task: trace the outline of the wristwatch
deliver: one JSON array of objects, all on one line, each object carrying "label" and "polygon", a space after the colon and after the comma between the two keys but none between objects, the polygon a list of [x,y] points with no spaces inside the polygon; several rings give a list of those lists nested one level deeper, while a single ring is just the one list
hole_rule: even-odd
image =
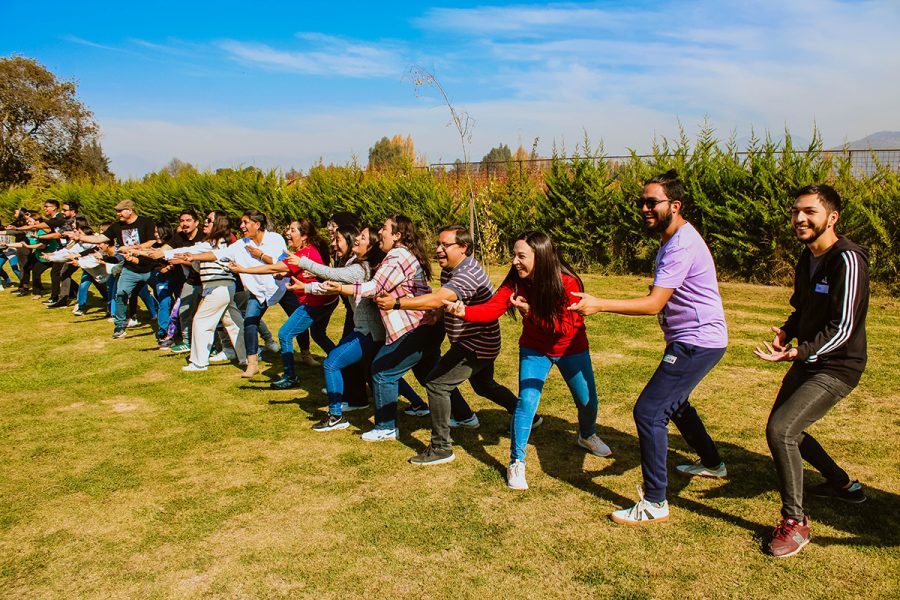
[{"label": "wristwatch", "polygon": [[400,298],[397,298],[393,306],[393,310],[400,310]]}]

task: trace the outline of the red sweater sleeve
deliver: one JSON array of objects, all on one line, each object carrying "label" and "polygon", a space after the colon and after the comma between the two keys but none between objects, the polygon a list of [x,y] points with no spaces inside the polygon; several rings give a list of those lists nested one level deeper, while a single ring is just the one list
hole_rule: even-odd
[{"label": "red sweater sleeve", "polygon": [[500,287],[492,298],[483,304],[467,306],[463,320],[473,322],[489,322],[498,319],[506,311],[509,306],[509,301],[514,291],[511,285],[505,284]]}]

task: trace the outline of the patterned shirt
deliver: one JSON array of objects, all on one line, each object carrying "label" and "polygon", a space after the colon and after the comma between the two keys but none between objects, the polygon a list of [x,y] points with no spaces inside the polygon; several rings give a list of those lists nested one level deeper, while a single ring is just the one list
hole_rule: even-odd
[{"label": "patterned shirt", "polygon": [[[494,359],[499,355],[501,347],[500,327],[498,320],[483,322],[469,322],[445,312],[444,317],[445,327],[449,340],[475,353],[478,358]],[[467,256],[453,269],[443,269],[441,273],[441,285],[454,293],[466,306],[481,304],[491,299],[494,294],[493,285],[481,265],[472,256]]]},{"label": "patterned shirt", "polygon": [[[431,289],[426,282],[424,272],[415,256],[405,247],[396,247],[389,251],[371,280],[354,284],[354,299],[357,304],[364,298],[371,298],[385,294],[395,298],[414,297],[429,293]],[[418,327],[425,315],[425,311],[415,310],[379,310],[386,332],[386,345],[391,344],[406,333]]]}]

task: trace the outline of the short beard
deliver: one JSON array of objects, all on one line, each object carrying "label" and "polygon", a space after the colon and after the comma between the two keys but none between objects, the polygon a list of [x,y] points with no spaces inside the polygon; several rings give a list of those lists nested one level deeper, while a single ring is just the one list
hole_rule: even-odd
[{"label": "short beard", "polygon": [[804,240],[802,238],[801,241],[806,245],[812,244],[819,239],[820,236],[825,233],[828,228],[827,222],[820,227],[815,227],[811,228],[812,233],[812,237]]},{"label": "short beard", "polygon": [[657,217],[655,225],[650,226],[644,223],[645,230],[650,234],[658,235],[664,232],[670,225],[673,219],[673,214],[670,209],[667,214],[661,217]]}]

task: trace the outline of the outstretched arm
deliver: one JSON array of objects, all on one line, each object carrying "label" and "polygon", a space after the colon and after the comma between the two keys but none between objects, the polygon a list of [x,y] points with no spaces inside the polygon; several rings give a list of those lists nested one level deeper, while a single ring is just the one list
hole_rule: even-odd
[{"label": "outstretched arm", "polygon": [[583,292],[570,292],[576,299],[567,309],[585,316],[594,314],[598,312],[607,312],[633,316],[656,315],[661,311],[674,293],[674,289],[657,286],[653,286],[649,294],[643,297],[619,300],[609,299],[602,299]]}]

